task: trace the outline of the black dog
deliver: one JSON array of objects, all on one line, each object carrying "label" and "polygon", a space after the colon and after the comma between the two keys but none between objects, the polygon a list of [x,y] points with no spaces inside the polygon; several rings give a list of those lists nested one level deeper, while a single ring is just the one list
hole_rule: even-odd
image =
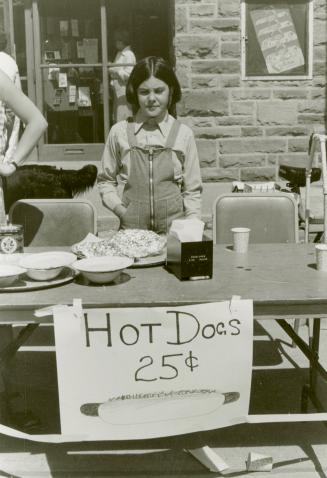
[{"label": "black dog", "polygon": [[29,165],[24,165],[20,167],[10,176],[3,178],[3,185],[5,205],[6,212],[8,213],[11,206],[16,200],[29,198],[38,199],[65,198],[72,198],[76,195],[86,191],[95,185],[97,174],[97,169],[95,165],[89,164],[77,170],[65,169],[58,169],[54,166],[33,164]]}]

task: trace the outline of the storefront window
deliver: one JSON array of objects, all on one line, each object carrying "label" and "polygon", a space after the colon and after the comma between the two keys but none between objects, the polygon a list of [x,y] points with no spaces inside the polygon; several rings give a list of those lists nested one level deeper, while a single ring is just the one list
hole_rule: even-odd
[{"label": "storefront window", "polygon": [[60,0],[53,2],[42,0],[39,4],[41,60],[43,87],[44,109],[48,122],[47,142],[51,144],[60,143],[97,143],[103,141],[103,124],[101,42],[101,31],[100,12],[98,3],[93,0],[86,0],[82,3],[78,0]]}]

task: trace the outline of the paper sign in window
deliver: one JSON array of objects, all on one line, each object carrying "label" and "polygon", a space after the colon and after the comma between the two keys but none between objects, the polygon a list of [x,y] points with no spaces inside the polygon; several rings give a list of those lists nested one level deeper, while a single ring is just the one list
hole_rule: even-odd
[{"label": "paper sign in window", "polygon": [[289,7],[278,7],[271,6],[257,9],[250,11],[251,18],[255,31],[267,68],[269,74],[280,74],[301,66],[305,64],[304,56],[300,45],[294,23],[290,11]]}]

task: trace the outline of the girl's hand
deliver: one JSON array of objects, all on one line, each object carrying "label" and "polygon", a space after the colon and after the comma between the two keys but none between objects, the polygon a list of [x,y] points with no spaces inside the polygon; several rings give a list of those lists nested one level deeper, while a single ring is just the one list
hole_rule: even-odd
[{"label": "girl's hand", "polygon": [[0,176],[4,176],[5,177],[10,176],[16,171],[16,167],[14,164],[8,163],[4,163],[0,164]]}]

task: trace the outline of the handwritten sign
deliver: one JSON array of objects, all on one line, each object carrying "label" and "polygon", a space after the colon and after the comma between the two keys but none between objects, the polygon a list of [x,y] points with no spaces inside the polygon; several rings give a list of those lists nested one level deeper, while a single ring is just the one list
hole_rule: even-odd
[{"label": "handwritten sign", "polygon": [[62,435],[87,434],[87,440],[103,440],[139,439],[175,435],[222,427],[247,421],[251,382],[253,326],[253,303],[248,300],[232,300],[234,301],[175,307],[88,309],[76,314],[76,309],[66,306],[54,309],[54,318]]},{"label": "handwritten sign", "polygon": [[300,66],[303,66],[305,62],[304,57],[298,38],[289,7],[281,7],[269,6],[252,10],[250,13],[253,24],[260,47],[266,63],[267,69],[269,74],[279,74],[293,69]]}]

